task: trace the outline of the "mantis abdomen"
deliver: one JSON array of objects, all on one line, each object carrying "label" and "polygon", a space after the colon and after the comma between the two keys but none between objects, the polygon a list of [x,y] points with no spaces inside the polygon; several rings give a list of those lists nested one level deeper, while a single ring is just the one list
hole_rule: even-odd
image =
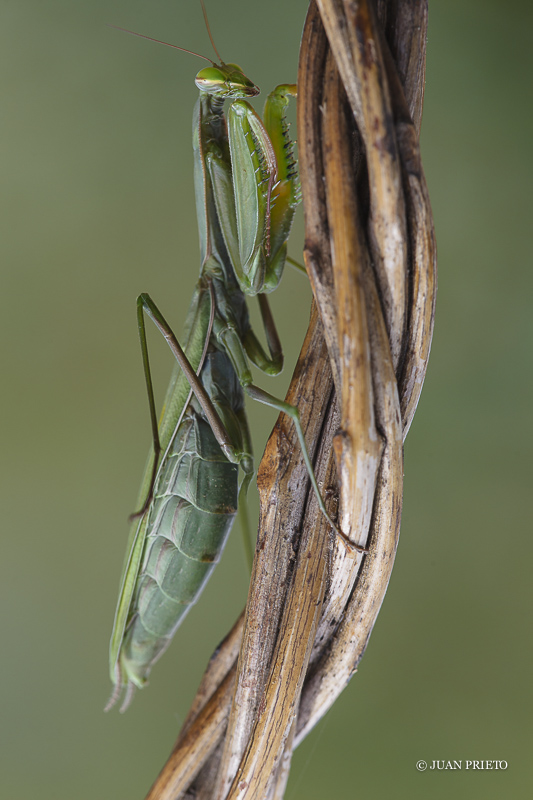
[{"label": "mantis abdomen", "polygon": [[[136,611],[127,624],[121,655],[121,665],[132,682],[139,687],[144,684],[153,664],[166,648],[185,615],[198,598],[220,557],[236,516],[238,497],[238,464],[231,463],[224,455],[200,406],[192,398],[170,444],[156,482],[153,502],[146,521],[146,539],[142,563],[135,584],[132,606]],[[213,349],[208,353],[200,375],[202,382],[225,425],[239,438],[243,405],[243,393],[227,355],[221,351]]]}]

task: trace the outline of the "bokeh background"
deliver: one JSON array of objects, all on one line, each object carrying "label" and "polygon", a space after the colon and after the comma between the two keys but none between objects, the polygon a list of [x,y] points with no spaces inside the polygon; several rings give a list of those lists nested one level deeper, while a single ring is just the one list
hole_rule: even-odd
[{"label": "bokeh background", "polygon": [[[135,318],[135,297],[148,290],[180,330],[199,265],[192,183],[191,114],[196,95],[193,79],[201,64],[189,56],[105,28],[109,22],[210,54],[197,0],[4,0],[0,13],[2,96],[1,332],[2,352],[2,444],[0,796],[14,800],[72,798],[142,799],[171,748],[210,653],[235,619],[246,598],[247,575],[238,535],[234,535],[211,584],[126,715],[102,713],[108,695],[107,650],[127,533],[150,436]],[[400,547],[388,594],[360,670],[341,699],[295,755],[287,800],[335,798],[522,798],[531,797],[531,443],[531,361],[532,7],[526,2],[431,0],[422,152],[435,215],[439,252],[439,289],[435,338],[425,389],[405,449],[405,500]],[[296,77],[298,43],[308,0],[208,1],[212,29],[224,58],[240,63],[264,90]],[[304,279],[289,270],[273,301],[287,355],[287,372],[270,390],[284,392],[306,327],[310,295]],[[507,760],[507,771],[416,772],[419,760]],[[258,458],[276,414],[249,406]],[[171,368],[171,357],[155,334],[151,339],[160,399]],[[301,219],[292,242],[294,256],[302,247]]]}]

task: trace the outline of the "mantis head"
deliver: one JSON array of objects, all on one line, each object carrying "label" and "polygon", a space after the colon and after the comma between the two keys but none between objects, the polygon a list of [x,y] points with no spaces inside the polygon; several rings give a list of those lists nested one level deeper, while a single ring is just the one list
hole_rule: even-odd
[{"label": "mantis head", "polygon": [[203,92],[225,99],[233,99],[250,97],[258,95],[260,90],[255,84],[247,78],[240,67],[235,64],[227,64],[223,63],[220,65],[214,65],[203,69],[199,71],[195,79],[196,86]]}]

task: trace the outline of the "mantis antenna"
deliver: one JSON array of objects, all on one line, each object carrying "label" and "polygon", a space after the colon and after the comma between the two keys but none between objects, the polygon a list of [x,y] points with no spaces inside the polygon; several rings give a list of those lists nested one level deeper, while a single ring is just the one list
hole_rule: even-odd
[{"label": "mantis antenna", "polygon": [[[212,59],[195,52],[164,41],[153,38],[116,25],[107,24],[107,26],[153,42],[162,44],[174,48],[201,58],[212,64],[215,64]],[[225,64],[217,49],[212,35],[206,10],[204,0],[200,0],[202,10],[207,31],[210,41],[221,65]]]},{"label": "mantis antenna", "polygon": [[[144,35],[122,27],[110,24],[107,24],[107,26],[147,40],[162,44],[198,57],[203,59],[214,65],[216,63],[211,59],[194,51],[189,50],[173,44]],[[215,51],[218,57],[218,53],[215,47]],[[208,28],[209,35],[211,36]]]},{"label": "mantis antenna", "polygon": [[201,5],[207,32],[214,50],[221,64],[225,63],[221,57],[215,45],[213,37],[211,31],[207,14],[204,2],[204,0],[200,0]]}]

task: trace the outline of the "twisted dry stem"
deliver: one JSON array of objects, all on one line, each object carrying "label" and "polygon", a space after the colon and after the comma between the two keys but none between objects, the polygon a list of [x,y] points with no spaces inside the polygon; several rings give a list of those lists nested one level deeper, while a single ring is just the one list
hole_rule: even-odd
[{"label": "twisted dry stem", "polygon": [[[332,704],[356,670],[365,649],[388,584],[398,540],[402,494],[402,444],[416,409],[427,365],[432,333],[436,284],[436,256],[431,211],[417,146],[424,89],[427,0],[319,0],[310,4],[300,52],[298,115],[300,162],[306,224],[305,258],[315,297],[310,324],[287,399],[298,406],[318,479],[333,514],[337,506],[340,529],[356,544],[368,544],[369,554],[362,556],[328,528],[310,489],[291,421],[281,415],[270,438],[258,474],[262,511],[247,609],[212,658],[179,739],[147,800],[251,798],[277,800],[283,797],[292,751]],[[335,491],[340,475],[340,498]]]}]

